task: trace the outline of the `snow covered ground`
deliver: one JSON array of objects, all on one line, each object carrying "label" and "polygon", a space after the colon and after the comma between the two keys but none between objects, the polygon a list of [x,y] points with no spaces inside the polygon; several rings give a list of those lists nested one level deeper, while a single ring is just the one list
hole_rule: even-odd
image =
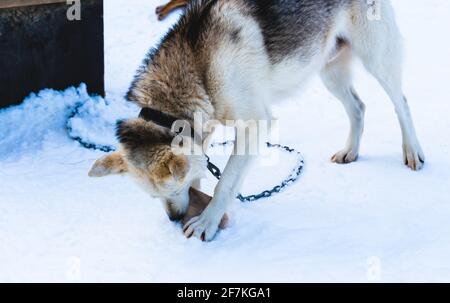
[{"label": "snow covered ground", "polygon": [[[302,94],[291,99],[275,110],[281,124],[281,142],[302,151],[307,164],[300,181],[280,195],[268,200],[246,205],[236,202],[231,211],[232,226],[219,234],[215,241],[208,243],[185,239],[178,225],[169,222],[159,202],[149,197],[124,176],[90,180],[87,173],[94,160],[103,154],[83,149],[68,139],[64,128],[69,106],[77,102],[87,101],[81,119],[72,121],[75,131],[93,140],[114,143],[112,128],[115,120],[136,115],[137,109],[125,103],[122,97],[147,49],[154,45],[177,18],[176,14],[159,24],[153,10],[163,0],[106,0],[105,6],[107,100],[87,96],[83,86],[62,92],[48,90],[32,96],[22,105],[0,111],[0,282],[94,282],[201,282],[240,281],[282,282],[450,281],[450,103],[448,90],[450,77],[450,43],[446,37],[450,24],[450,2],[446,0],[393,0],[405,39],[405,91],[409,99],[417,129],[428,160],[423,172],[411,172],[402,163],[400,130],[391,104],[376,82],[358,67],[357,88],[368,109],[360,160],[345,167],[329,162],[330,156],[344,145],[348,126],[343,108],[315,79]],[[282,160],[279,167],[255,167],[246,182],[244,192],[252,192],[278,181],[289,172],[293,159]],[[204,189],[210,192],[215,182],[210,176]],[[223,164],[224,159],[215,159]]]}]

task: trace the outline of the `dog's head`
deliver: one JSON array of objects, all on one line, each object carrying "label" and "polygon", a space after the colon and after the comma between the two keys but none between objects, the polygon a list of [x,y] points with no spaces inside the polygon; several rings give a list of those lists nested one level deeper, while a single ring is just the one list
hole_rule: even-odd
[{"label": "dog's head", "polygon": [[[134,178],[147,191],[154,197],[163,198],[167,201],[180,201],[180,199],[188,199],[188,192],[189,188],[195,180],[202,177],[206,163],[205,156],[186,155],[179,153],[173,149],[172,144],[175,134],[170,130],[139,118],[117,123],[117,134],[120,144],[120,150],[98,159],[88,174],[92,177],[101,177],[116,174],[127,174]],[[187,200],[180,203],[186,204]]]}]

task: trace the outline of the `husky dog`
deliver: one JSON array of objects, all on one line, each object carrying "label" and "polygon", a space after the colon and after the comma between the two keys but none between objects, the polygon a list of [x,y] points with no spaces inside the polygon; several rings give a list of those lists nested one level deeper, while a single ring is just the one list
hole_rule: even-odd
[{"label": "husky dog", "polygon": [[[402,91],[402,61],[401,36],[396,24],[393,8],[388,0],[375,1],[371,4],[366,0],[198,0],[189,4],[185,14],[169,32],[157,49],[151,51],[132,84],[126,98],[144,108],[148,108],[164,117],[175,117],[193,123],[194,113],[201,112],[204,121],[215,120],[223,122],[229,120],[272,120],[270,106],[273,101],[294,92],[314,74],[320,75],[326,87],[344,106],[350,121],[350,132],[346,145],[331,158],[334,163],[344,164],[357,160],[363,130],[365,107],[353,87],[351,63],[354,58],[360,58],[367,71],[377,79],[395,106],[403,136],[403,162],[413,170],[421,170],[425,158],[416,135],[408,105]],[[98,160],[90,172],[91,177],[128,173],[136,178],[155,196],[163,197],[170,217],[175,219],[186,211],[188,203],[188,189],[202,174],[206,165],[205,156],[185,156],[174,153],[169,144],[175,133],[161,124],[140,118],[119,123],[117,133],[122,150]],[[217,231],[220,220],[238,193],[247,168],[253,157],[249,155],[232,155],[215,190],[213,200],[201,215],[190,220],[184,227],[185,235],[212,240]],[[371,20],[370,15],[374,5],[378,8],[379,20]]]}]

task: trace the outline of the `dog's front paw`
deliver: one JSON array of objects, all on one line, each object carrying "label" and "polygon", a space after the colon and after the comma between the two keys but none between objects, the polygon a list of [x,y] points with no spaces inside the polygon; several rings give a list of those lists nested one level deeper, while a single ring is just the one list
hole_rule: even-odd
[{"label": "dog's front paw", "polygon": [[357,161],[358,156],[358,152],[351,150],[342,150],[335,154],[331,159],[332,162],[340,164],[346,164]]},{"label": "dog's front paw", "polygon": [[208,213],[209,212],[205,212],[199,216],[195,217],[190,220],[185,224],[183,229],[184,235],[188,238],[193,236],[203,241],[211,241],[214,237],[218,231],[222,216],[213,216]]},{"label": "dog's front paw", "polygon": [[425,161],[425,156],[420,146],[413,147],[409,145],[404,145],[403,148],[403,154],[404,162],[408,167],[414,171],[417,171],[422,169],[424,165]]}]

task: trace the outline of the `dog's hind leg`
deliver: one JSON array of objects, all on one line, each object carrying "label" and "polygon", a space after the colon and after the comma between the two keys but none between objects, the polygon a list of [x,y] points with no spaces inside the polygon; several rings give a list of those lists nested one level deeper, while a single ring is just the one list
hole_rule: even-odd
[{"label": "dog's hind leg", "polygon": [[187,6],[189,0],[171,0],[170,2],[164,5],[156,7],[156,14],[158,15],[158,19],[161,20],[162,20],[169,14],[174,10],[178,8]]},{"label": "dog's hind leg", "polygon": [[321,73],[321,77],[324,84],[327,88],[335,97],[341,101],[348,115],[350,123],[350,133],[344,149],[338,152],[332,157],[332,161],[336,163],[343,164],[350,163],[357,160],[359,152],[360,143],[364,125],[364,120],[365,106],[359,98],[352,85],[352,77],[351,66],[352,54],[349,46],[346,42],[340,41],[339,46],[340,47],[338,55],[330,62],[324,68]]},{"label": "dog's hind leg", "polygon": [[402,58],[401,35],[397,26],[393,10],[388,1],[381,1],[381,6],[380,15],[381,19],[372,21],[363,13],[360,18],[354,25],[356,25],[352,40],[352,46],[356,53],[361,58],[366,69],[377,79],[388,95],[393,103],[398,117],[401,128],[403,140],[403,153],[404,163],[413,170],[420,170],[423,166],[425,157],[416,135],[415,129],[408,104],[402,90]]}]

